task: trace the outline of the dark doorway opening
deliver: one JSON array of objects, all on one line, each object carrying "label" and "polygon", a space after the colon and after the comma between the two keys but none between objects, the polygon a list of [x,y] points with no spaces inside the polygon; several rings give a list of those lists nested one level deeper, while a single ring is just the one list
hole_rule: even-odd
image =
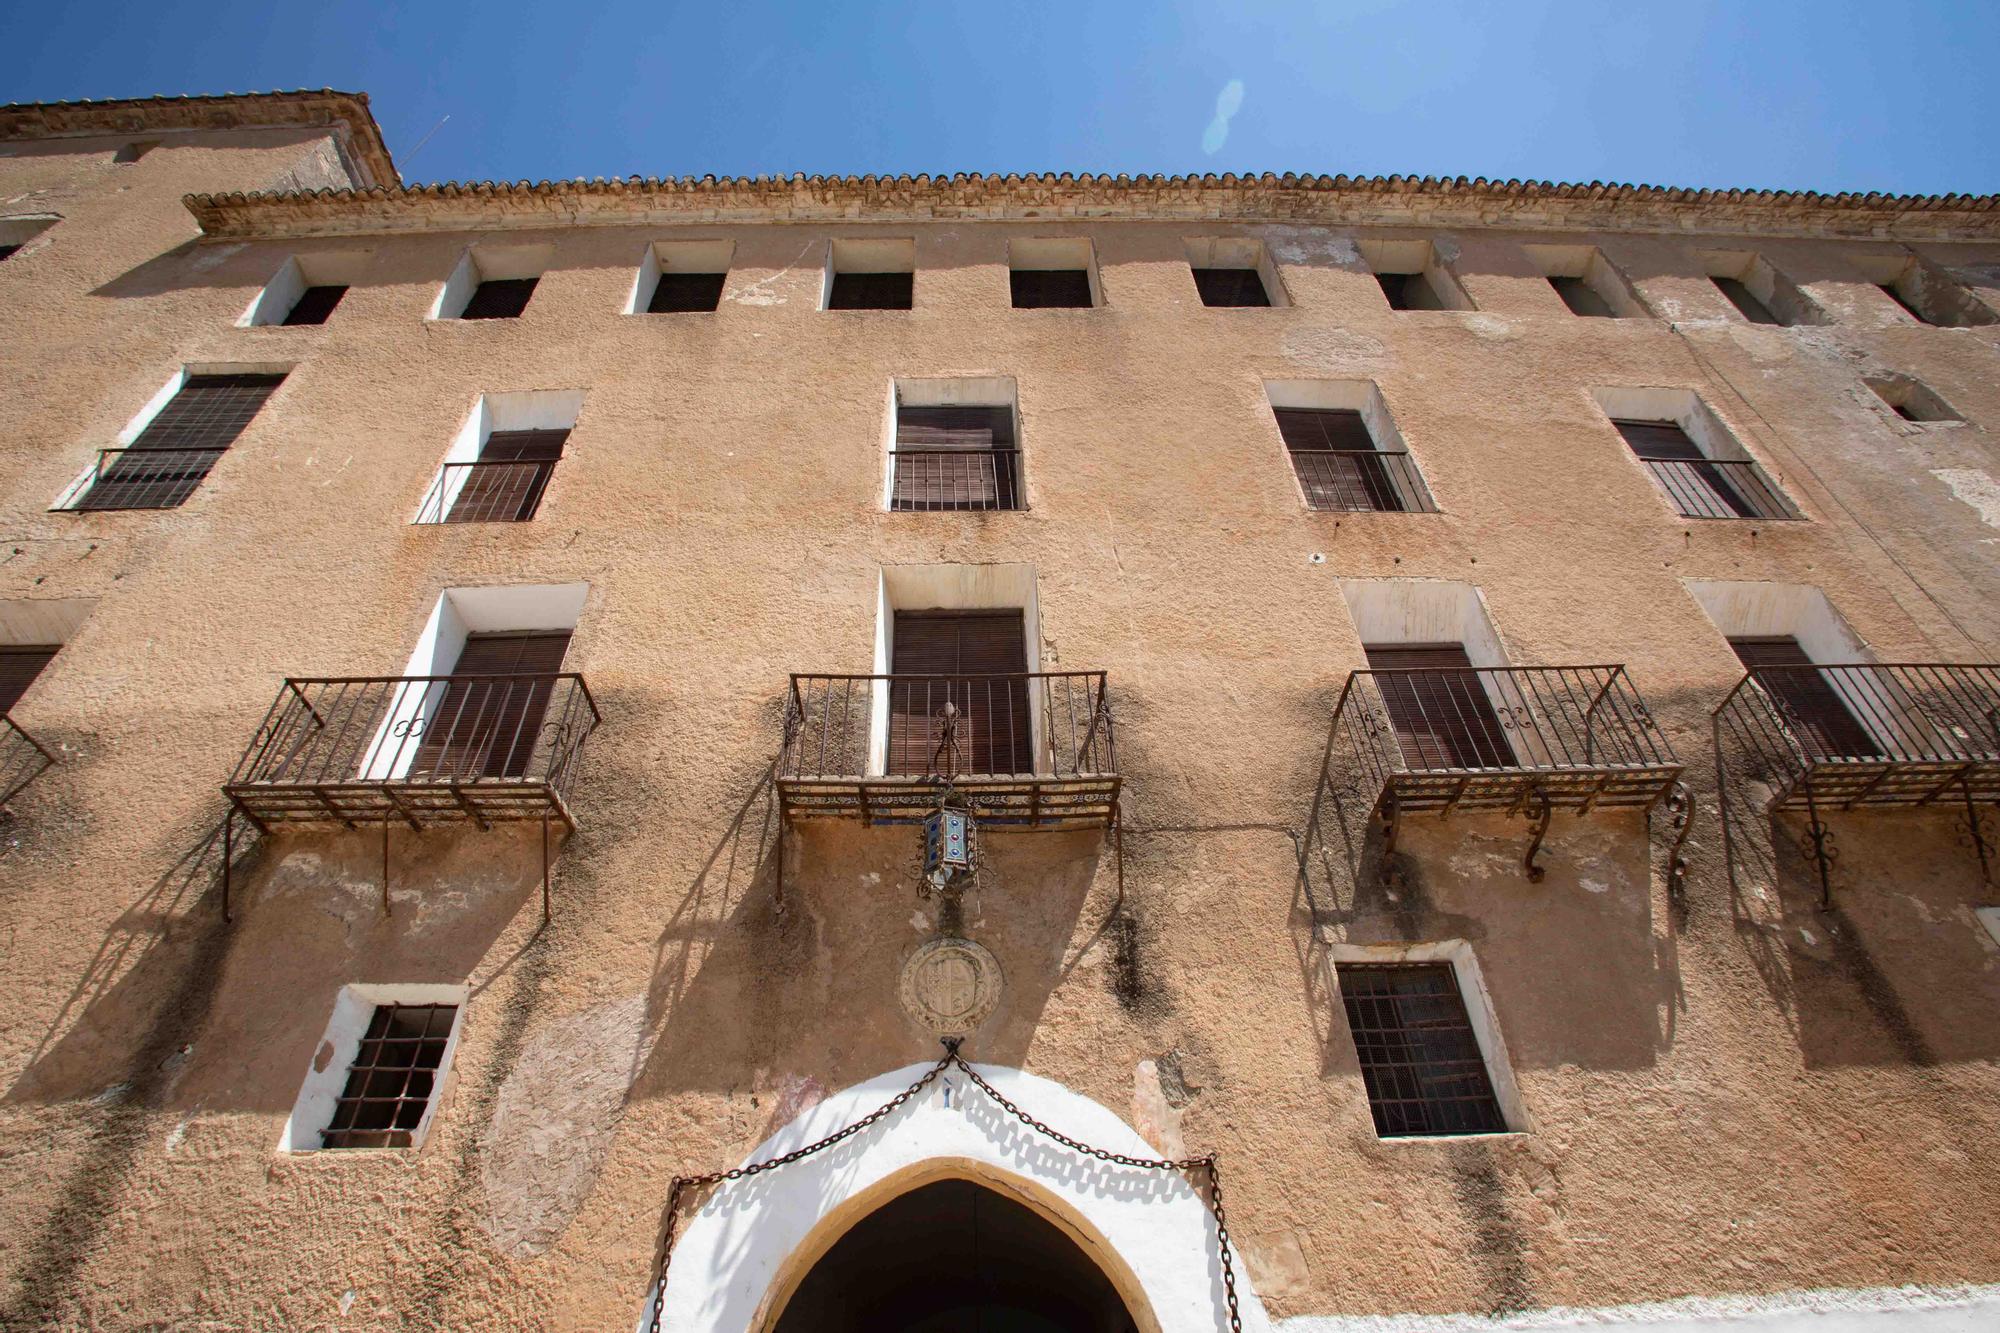
[{"label": "dark doorway opening", "polygon": [[815,1263],[784,1308],[774,1333],[1130,1333],[1137,1327],[1108,1277],[1072,1239],[1032,1209],[974,1182],[955,1178],[920,1187],[889,1202],[853,1226]]}]

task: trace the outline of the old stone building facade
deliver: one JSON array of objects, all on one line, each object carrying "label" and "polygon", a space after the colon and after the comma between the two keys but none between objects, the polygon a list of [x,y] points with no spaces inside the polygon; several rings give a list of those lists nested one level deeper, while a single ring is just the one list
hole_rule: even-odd
[{"label": "old stone building facade", "polygon": [[[2000,897],[2000,308],[2000,201],[1337,177],[731,179],[403,187],[362,96],[324,92],[0,107],[0,656],[8,722],[0,726],[0,1326],[30,1328],[635,1328],[760,1328],[1218,1328],[1319,1330],[1583,1310],[1641,1323],[1840,1309],[1859,1327],[1975,1328],[2000,1316]],[[932,1069],[948,1034],[965,1054],[884,1117],[808,1158],[719,1186],[674,1183],[782,1155],[862,1119]],[[940,811],[972,823],[966,866],[925,848]]]}]

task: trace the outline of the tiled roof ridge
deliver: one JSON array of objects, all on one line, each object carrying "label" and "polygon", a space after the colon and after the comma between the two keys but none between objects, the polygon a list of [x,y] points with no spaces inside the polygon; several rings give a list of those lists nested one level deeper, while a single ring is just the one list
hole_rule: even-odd
[{"label": "tiled roof ridge", "polygon": [[1585,182],[1401,175],[1356,176],[1318,173],[1233,172],[1172,175],[1076,172],[985,173],[840,175],[768,174],[750,176],[582,177],[534,181],[452,181],[382,188],[188,195],[190,206],[401,199],[431,199],[513,195],[614,194],[635,189],[692,193],[753,190],[838,189],[1071,186],[1120,189],[1273,188],[1288,190],[1373,191],[1414,194],[1711,203],[1912,210],[1993,211],[2000,208],[2000,194],[1901,194],[1876,191],[1827,193],[1810,190],[1662,186],[1597,181]]},{"label": "tiled roof ridge", "polygon": [[[379,189],[384,182],[400,183],[400,176],[364,93],[324,88],[242,93],[159,95],[137,98],[0,103],[0,140],[22,140],[62,135],[105,134],[242,127],[345,124],[351,137],[347,147]],[[288,118],[286,109],[302,113]]]}]

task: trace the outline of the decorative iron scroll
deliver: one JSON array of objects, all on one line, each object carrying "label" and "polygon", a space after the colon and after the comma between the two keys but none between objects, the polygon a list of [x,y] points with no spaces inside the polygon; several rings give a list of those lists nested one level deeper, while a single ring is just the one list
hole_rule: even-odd
[{"label": "decorative iron scroll", "polygon": [[653,1307],[649,1333],[660,1333],[668,1271],[683,1195],[693,1190],[755,1176],[791,1164],[843,1142],[880,1121],[917,1096],[944,1071],[955,1067],[1006,1113],[1043,1136],[1071,1150],[1112,1165],[1138,1169],[1205,1172],[1209,1183],[1207,1204],[1215,1220],[1227,1313],[1227,1326],[1231,1333],[1241,1333],[1242,1324],[1216,1155],[1176,1159],[1137,1158],[1082,1143],[1033,1118],[994,1088],[959,1053],[959,1038],[942,1038],[945,1054],[915,1082],[880,1107],[827,1137],[778,1157],[721,1172],[673,1178],[660,1234],[652,1285]]}]

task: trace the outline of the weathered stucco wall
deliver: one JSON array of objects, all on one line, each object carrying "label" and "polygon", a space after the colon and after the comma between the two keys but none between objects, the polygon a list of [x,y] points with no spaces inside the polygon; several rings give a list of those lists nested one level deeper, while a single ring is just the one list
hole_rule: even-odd
[{"label": "weathered stucco wall", "polygon": [[[1109,669],[1126,790],[1122,897],[1111,844],[1094,834],[997,834],[968,918],[1008,978],[1000,1009],[967,1049],[981,1063],[1022,1067],[1229,1165],[1231,1230],[1274,1317],[1587,1306],[1697,1295],[2000,1280],[1999,951],[1970,914],[1992,898],[1944,812],[1836,816],[1842,856],[1831,913],[1792,843],[1737,807],[1724,847],[1706,718],[1740,672],[1683,579],[1813,583],[1882,659],[1992,660],[2000,641],[1992,486],[2000,333],[1912,324],[1853,265],[1886,241],[1702,240],[1761,253],[1829,311],[1829,325],[1765,329],[1738,320],[1681,241],[1592,233],[1664,319],[1573,319],[1519,248],[1533,233],[1377,229],[1438,242],[1477,311],[1391,313],[1344,233],[1295,226],[1063,223],[1096,243],[1106,306],[1081,312],[1008,309],[1005,242],[1052,228],[963,222],[686,227],[736,245],[725,303],[713,316],[619,316],[651,226],[550,230],[556,259],[519,321],[427,322],[421,317],[473,234],[197,243],[181,193],[256,189],[325,161],[308,137],[264,133],[165,147],[126,167],[72,141],[0,155],[0,200],[65,220],[0,270],[0,341],[15,375],[0,409],[0,598],[98,598],[93,614],[15,712],[63,761],[19,801],[0,841],[0,1324],[126,1327],[627,1327],[640,1307],[670,1178],[732,1164],[819,1098],[935,1053],[894,1001],[897,969],[932,926],[914,892],[910,832],[819,826],[790,839],[782,904],[769,785],[786,672],[869,670],[881,565],[1032,562],[1044,666]],[[1540,885],[1519,875],[1526,825],[1486,815],[1409,821],[1396,896],[1326,863],[1302,886],[1295,860],[1337,691],[1362,660],[1341,578],[1444,578],[1476,584],[1514,663],[1626,662],[1699,789],[1691,881],[1676,897],[1636,815],[1557,816]],[[233,926],[217,904],[219,789],[284,676],[398,673],[442,588],[505,582],[590,584],[570,656],[604,711],[573,800],[583,830],[560,850],[553,923],[540,925],[538,832],[390,832],[394,913],[381,912],[378,832],[277,837],[245,854]],[[1449,938],[1472,942],[1516,1069],[1528,1132],[1484,1141],[1378,1141],[1326,968],[1326,944]],[[447,1099],[421,1152],[280,1156],[275,1145],[339,987],[360,981],[463,982],[473,987]],[[1009,375],[1018,382],[1029,512],[926,515],[881,513],[883,416],[891,377]],[[181,365],[201,363],[293,366],[285,384],[183,508],[156,513],[51,514],[46,507]],[[1373,379],[1444,512],[1434,515],[1305,513],[1264,397],[1263,379]],[[1781,481],[1810,522],[1702,524],[1676,518],[1601,415],[1591,388],[1690,387]],[[534,522],[415,528],[408,521],[478,393],[583,389],[581,417]],[[819,312],[829,235],[914,236],[915,311]],[[365,250],[364,275],[324,327],[234,327],[287,255]],[[1186,235],[1264,235],[1292,302],[1272,311],[1203,309],[1187,274]],[[1952,427],[1902,423],[1861,382],[1881,371],[1917,375],[1968,418]],[[2000,245],[1924,242],[1917,251],[1988,286]]]}]

